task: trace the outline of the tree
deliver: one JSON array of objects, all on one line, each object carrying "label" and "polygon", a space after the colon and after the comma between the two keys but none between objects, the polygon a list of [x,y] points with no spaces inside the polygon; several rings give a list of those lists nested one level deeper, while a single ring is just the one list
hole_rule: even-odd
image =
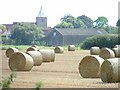
[{"label": "tree", "polygon": [[103,27],[108,25],[108,19],[107,18],[102,16],[103,17],[97,17],[99,18],[94,21],[95,25],[95,28],[103,28]]},{"label": "tree", "polygon": [[93,20],[90,18],[84,15],[80,16],[78,16],[77,19],[81,20],[86,26],[88,28],[93,28]]},{"label": "tree", "polygon": [[87,26],[83,23],[85,22],[80,21],[82,20],[76,19],[75,20],[73,23],[74,28],[79,28],[84,29],[82,28],[87,28]]},{"label": "tree", "polygon": [[68,23],[65,21],[61,22],[61,23],[56,25],[55,28],[73,28],[75,27],[71,24],[73,23]]},{"label": "tree", "polygon": [[102,28],[109,33],[114,34],[118,34],[118,28],[113,26],[106,26]]},{"label": "tree", "polygon": [[11,36],[12,40],[13,38],[17,44],[29,45],[30,44],[34,41],[35,41],[42,37],[43,33],[42,35],[42,29],[36,25],[35,24],[27,23],[17,23],[17,24],[13,26],[13,30]]},{"label": "tree", "polygon": [[5,30],[6,32],[6,26],[1,24],[0,23],[0,29],[2,30],[2,34]]},{"label": "tree", "polygon": [[56,25],[55,27],[58,28],[86,28],[86,25],[80,20],[79,20],[71,15],[66,15],[62,18],[61,19],[61,23]]},{"label": "tree", "polygon": [[72,15],[65,15],[62,19],[61,17],[62,23],[64,21],[68,23],[72,23],[76,20],[75,19]]}]

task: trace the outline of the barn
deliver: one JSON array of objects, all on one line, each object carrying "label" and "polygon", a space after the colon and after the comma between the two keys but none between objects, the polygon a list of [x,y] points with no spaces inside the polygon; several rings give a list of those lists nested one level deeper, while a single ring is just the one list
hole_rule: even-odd
[{"label": "barn", "polygon": [[54,28],[51,32],[41,39],[41,41],[45,41],[46,43],[46,45],[52,46],[56,46],[60,45],[58,46],[68,45],[72,44],[77,45],[81,43],[83,41],[88,37],[89,37],[100,34],[108,34],[105,30],[99,29],[65,29],[61,28],[57,29],[59,28]]}]

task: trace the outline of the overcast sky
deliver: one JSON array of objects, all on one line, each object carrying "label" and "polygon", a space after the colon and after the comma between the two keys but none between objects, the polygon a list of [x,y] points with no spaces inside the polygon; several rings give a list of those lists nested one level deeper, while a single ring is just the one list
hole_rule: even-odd
[{"label": "overcast sky", "polygon": [[118,19],[118,1],[120,0],[0,0],[0,24],[8,24],[14,22],[35,22],[36,18],[36,15],[37,17],[41,6],[42,5],[44,16],[46,16],[48,19],[48,26],[50,26],[52,27],[59,23],[61,18],[65,16],[63,15],[70,14],[75,17],[83,15],[85,15],[89,17],[94,20],[101,16],[106,16],[109,21],[109,25],[115,26]]}]

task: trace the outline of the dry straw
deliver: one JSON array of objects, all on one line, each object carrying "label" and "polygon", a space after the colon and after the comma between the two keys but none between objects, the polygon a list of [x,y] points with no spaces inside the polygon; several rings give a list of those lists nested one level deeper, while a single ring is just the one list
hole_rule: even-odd
[{"label": "dry straw", "polygon": [[100,57],[96,55],[90,55],[83,57],[83,58],[79,64],[79,72],[83,78],[96,78],[100,77],[100,68],[104,60],[105,59],[103,59]]},{"label": "dry straw", "polygon": [[114,48],[119,48],[120,50],[120,45],[115,45]]},{"label": "dry straw", "polygon": [[32,57],[34,62],[34,66],[40,66],[41,65],[43,60],[42,57],[41,53],[38,51],[30,51],[26,52],[28,54]]},{"label": "dry straw", "polygon": [[98,47],[91,47],[90,50],[90,54],[93,55],[99,55],[100,53],[100,48]]},{"label": "dry straw", "polygon": [[75,51],[75,45],[69,45],[68,47],[68,51]]},{"label": "dry straw", "polygon": [[102,57],[104,59],[114,58],[115,57],[115,53],[113,52],[114,51],[108,48],[101,48],[100,53],[100,57]]},{"label": "dry straw", "polygon": [[110,58],[112,59],[107,59],[106,62],[105,60],[101,66],[101,70],[100,71],[101,75],[100,76],[102,81],[105,82],[109,83],[120,82],[120,67],[119,69],[120,65],[120,61],[119,60],[120,58]]},{"label": "dry straw", "polygon": [[9,59],[10,58],[12,54],[19,51],[18,49],[14,48],[8,48],[6,51],[6,55]]},{"label": "dry straw", "polygon": [[9,59],[9,66],[11,70],[24,71],[30,71],[32,68],[34,64],[34,62],[31,56],[25,53],[21,52],[17,52],[13,54]]},{"label": "dry straw", "polygon": [[44,62],[54,62],[55,60],[55,54],[54,50],[50,49],[43,49],[39,50],[42,55],[43,61]]},{"label": "dry straw", "polygon": [[114,51],[115,55],[115,57],[120,57],[120,49],[118,48],[113,48],[112,50]]},{"label": "dry straw", "polygon": [[35,47],[29,47],[26,51],[26,52],[29,51],[37,51],[39,50]]},{"label": "dry straw", "polygon": [[56,54],[57,53],[63,53],[64,51],[63,47],[60,46],[56,46],[54,50]]},{"label": "dry straw", "polygon": [[39,46],[35,45],[32,45],[32,47],[34,47],[38,49],[39,50],[40,49]]}]

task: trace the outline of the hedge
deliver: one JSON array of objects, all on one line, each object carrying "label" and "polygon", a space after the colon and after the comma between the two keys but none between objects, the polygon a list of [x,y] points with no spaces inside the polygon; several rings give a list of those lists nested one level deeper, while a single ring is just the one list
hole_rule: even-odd
[{"label": "hedge", "polygon": [[120,45],[120,34],[108,34],[106,35],[96,35],[85,39],[82,44],[80,44],[81,49],[89,49],[94,46],[97,46],[101,48],[104,47],[112,48],[116,45]]}]

